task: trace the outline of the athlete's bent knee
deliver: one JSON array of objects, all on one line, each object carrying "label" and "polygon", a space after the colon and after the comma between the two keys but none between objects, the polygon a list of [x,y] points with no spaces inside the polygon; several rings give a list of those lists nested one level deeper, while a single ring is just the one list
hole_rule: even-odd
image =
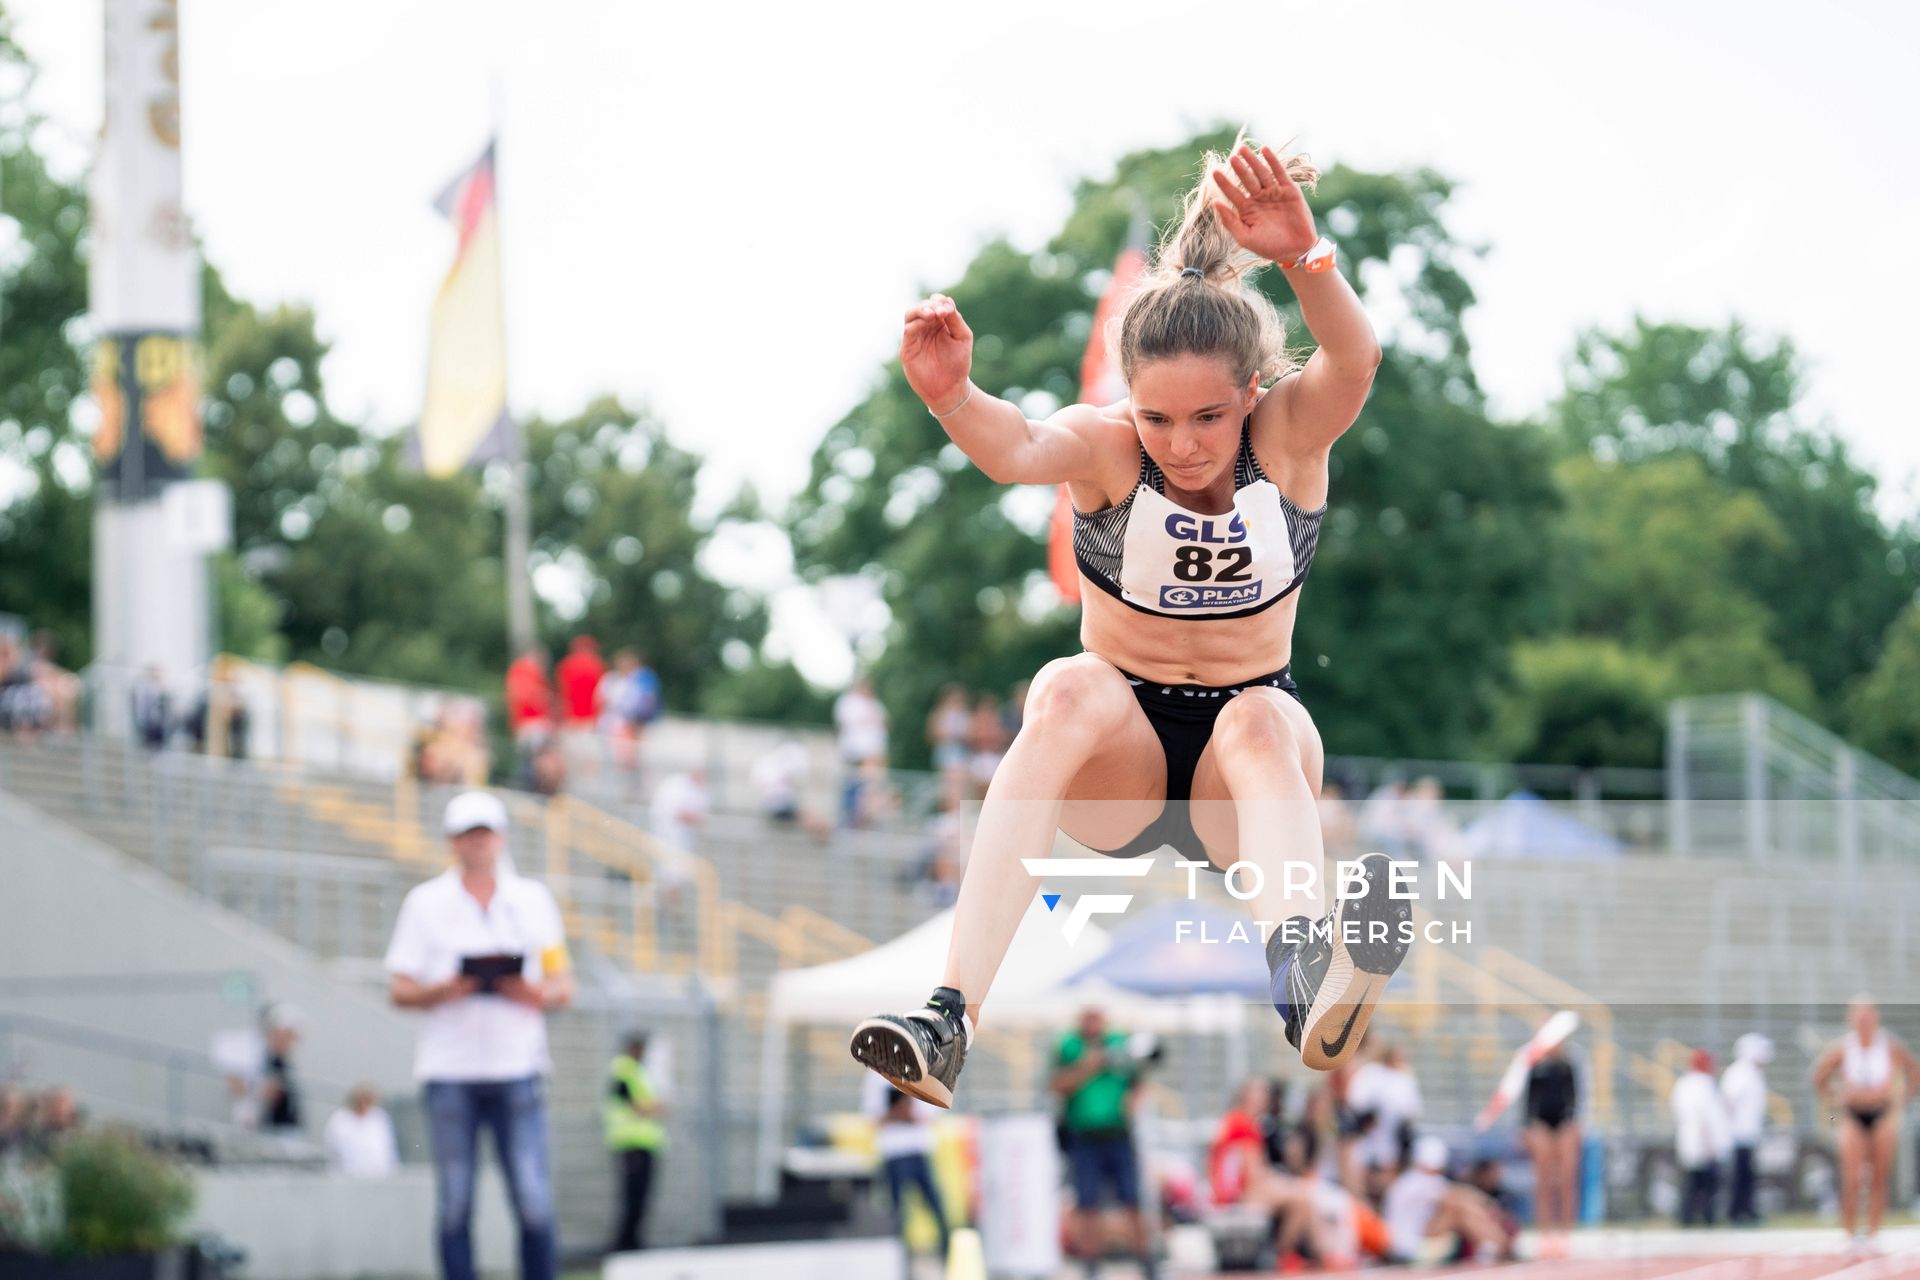
[{"label": "athlete's bent knee", "polygon": [[1270,694],[1265,689],[1245,690],[1221,709],[1212,736],[1222,749],[1234,756],[1250,756],[1299,765],[1302,757],[1301,745],[1286,712],[1277,700],[1285,694]]},{"label": "athlete's bent knee", "polygon": [[1124,713],[1132,700],[1115,668],[1087,654],[1048,662],[1032,680],[1023,717],[1023,734],[1030,728],[1037,732],[1103,733],[1112,727]]}]

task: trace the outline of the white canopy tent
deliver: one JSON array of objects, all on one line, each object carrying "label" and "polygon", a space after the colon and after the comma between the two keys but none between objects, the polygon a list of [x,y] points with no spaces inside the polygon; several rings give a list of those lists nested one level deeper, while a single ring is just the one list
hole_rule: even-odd
[{"label": "white canopy tent", "polygon": [[[785,1121],[785,1062],[790,1028],[808,1025],[843,1025],[849,1030],[862,1019],[882,1011],[905,1012],[921,1005],[944,968],[954,920],[951,909],[866,952],[835,962],[777,973],[770,983],[763,1037],[757,1167],[763,1194],[773,1194]],[[1066,1028],[1085,1006],[1099,1005],[1114,1023],[1139,1031],[1229,1033],[1237,1045],[1244,1025],[1244,1002],[1231,997],[1197,997],[1175,1000],[1148,998],[1097,980],[1066,985],[1069,978],[1104,953],[1110,943],[1106,932],[1090,921],[1075,941],[1069,943],[1062,929],[1064,912],[1050,912],[1037,895],[1021,921],[987,998],[989,1028]]]}]

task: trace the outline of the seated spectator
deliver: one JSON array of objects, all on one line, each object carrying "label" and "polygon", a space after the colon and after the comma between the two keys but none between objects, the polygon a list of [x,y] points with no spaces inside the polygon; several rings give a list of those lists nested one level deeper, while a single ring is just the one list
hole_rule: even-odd
[{"label": "seated spectator", "polygon": [[393,1125],[388,1113],[379,1106],[376,1092],[369,1084],[355,1086],[348,1097],[346,1105],[331,1115],[325,1125],[323,1142],[330,1171],[352,1178],[375,1178],[387,1176],[400,1167]]},{"label": "seated spectator", "polygon": [[1372,1206],[1352,1194],[1336,1180],[1322,1176],[1318,1137],[1310,1127],[1296,1126],[1286,1131],[1282,1139],[1283,1156],[1279,1166],[1311,1188],[1319,1256],[1313,1260],[1330,1269],[1351,1268],[1361,1256],[1384,1260],[1390,1256],[1390,1242],[1384,1222]]},{"label": "seated spectator", "polygon": [[1491,1201],[1478,1189],[1451,1181],[1446,1175],[1447,1147],[1440,1139],[1429,1134],[1414,1144],[1412,1165],[1392,1182],[1385,1195],[1383,1216],[1387,1224],[1394,1256],[1404,1262],[1433,1263],[1463,1257],[1478,1260],[1511,1259],[1513,1242],[1505,1230]]},{"label": "seated spectator", "polygon": [[797,824],[801,815],[801,788],[807,768],[806,751],[797,739],[789,737],[756,759],[750,771],[750,780],[754,787],[762,816],[777,824]]},{"label": "seated spectator", "polygon": [[1399,1173],[1412,1143],[1413,1129],[1424,1109],[1419,1083],[1410,1068],[1404,1048],[1395,1042],[1375,1046],[1372,1057],[1357,1067],[1348,1086],[1347,1103],[1360,1120],[1361,1130],[1355,1155],[1364,1167],[1386,1169],[1390,1177]]},{"label": "seated spectator", "polygon": [[1269,1164],[1259,1119],[1268,1111],[1269,1083],[1256,1077],[1243,1084],[1233,1105],[1224,1113],[1209,1150],[1208,1173],[1211,1203],[1217,1208],[1250,1207],[1272,1214],[1276,1252],[1284,1267],[1291,1256],[1325,1258],[1328,1246],[1320,1237],[1313,1189],[1308,1183]]},{"label": "seated spectator", "polygon": [[859,764],[856,771],[857,786],[852,825],[857,829],[870,829],[898,817],[900,810],[899,794],[892,780],[884,757],[870,757]]}]

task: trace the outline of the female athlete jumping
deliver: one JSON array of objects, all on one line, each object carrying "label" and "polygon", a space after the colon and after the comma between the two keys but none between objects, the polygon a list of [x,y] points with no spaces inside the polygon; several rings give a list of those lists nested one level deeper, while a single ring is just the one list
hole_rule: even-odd
[{"label": "female athlete jumping", "polygon": [[[1355,1052],[1379,995],[1404,954],[1410,903],[1389,897],[1383,857],[1317,922],[1323,848],[1316,807],[1323,760],[1321,741],[1288,670],[1295,614],[1327,504],[1329,450],[1364,405],[1381,352],[1358,298],[1340,273],[1297,184],[1318,177],[1306,158],[1238,144],[1228,158],[1214,154],[1121,321],[1118,346],[1128,397],[1107,407],[1075,404],[1040,422],[970,383],[973,335],[951,299],[937,294],[907,312],[900,356],[908,382],[961,450],[991,479],[1009,484],[1068,485],[1074,509],[1074,550],[1085,590],[1080,654],[1051,661],[1032,681],[1021,729],[989,786],[960,892],[943,983],[921,1010],[867,1019],[853,1032],[852,1055],[911,1095],[948,1106],[986,993],[1036,889],[1021,859],[1046,857],[1057,829],[1093,849],[1129,857],[1166,846],[1220,870],[1241,859],[1261,869],[1252,912],[1267,930],[1272,999],[1307,1066],[1330,1070]],[[1301,368],[1287,360],[1279,315],[1244,279],[1269,260],[1283,268],[1318,348]]]},{"label": "female athlete jumping", "polygon": [[[1920,1063],[1904,1044],[1882,1028],[1877,1004],[1862,995],[1849,1004],[1850,1032],[1828,1047],[1815,1064],[1813,1080],[1816,1095],[1826,1099],[1835,1075],[1840,1076],[1837,1151],[1841,1177],[1841,1216],[1854,1251],[1870,1248],[1883,1218],[1891,1174],[1896,1162],[1902,1104],[1920,1088]],[[1857,1230],[1859,1204],[1863,1181],[1868,1194],[1866,1232]],[[1901,1088],[1895,1091],[1895,1071],[1899,1072]]]}]

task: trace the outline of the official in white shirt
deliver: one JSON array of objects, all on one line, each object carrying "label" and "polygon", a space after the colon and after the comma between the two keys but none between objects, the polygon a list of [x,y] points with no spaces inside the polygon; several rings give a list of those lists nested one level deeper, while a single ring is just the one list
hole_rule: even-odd
[{"label": "official in white shirt", "polygon": [[558,905],[547,887],[516,872],[505,855],[506,812],[499,799],[478,790],[457,795],[445,810],[444,827],[456,865],[408,892],[385,960],[394,1004],[423,1012],[414,1074],[422,1083],[436,1171],[439,1255],[445,1280],[475,1280],[470,1228],[481,1127],[492,1130],[519,1224],[522,1280],[554,1280],[558,1261],[542,1077],[550,1071],[545,1015],[572,1002],[574,982]]},{"label": "official in white shirt", "polygon": [[1773,1048],[1770,1038],[1753,1032],[1740,1036],[1735,1045],[1735,1060],[1720,1077],[1720,1089],[1729,1115],[1733,1165],[1728,1220],[1735,1225],[1758,1225],[1756,1151],[1765,1126],[1769,1093],[1763,1067],[1772,1060]]},{"label": "official in white shirt", "polygon": [[378,1103],[377,1096],[371,1086],[359,1085],[349,1095],[346,1105],[332,1114],[324,1127],[323,1142],[330,1171],[352,1178],[380,1178],[394,1173],[399,1167],[396,1139],[390,1116]]},{"label": "official in white shirt", "polygon": [[1675,1127],[1675,1156],[1685,1176],[1680,1221],[1682,1226],[1715,1224],[1720,1164],[1731,1150],[1731,1134],[1725,1103],[1712,1072],[1712,1055],[1703,1049],[1693,1052],[1691,1070],[1674,1082],[1669,1101]]}]

